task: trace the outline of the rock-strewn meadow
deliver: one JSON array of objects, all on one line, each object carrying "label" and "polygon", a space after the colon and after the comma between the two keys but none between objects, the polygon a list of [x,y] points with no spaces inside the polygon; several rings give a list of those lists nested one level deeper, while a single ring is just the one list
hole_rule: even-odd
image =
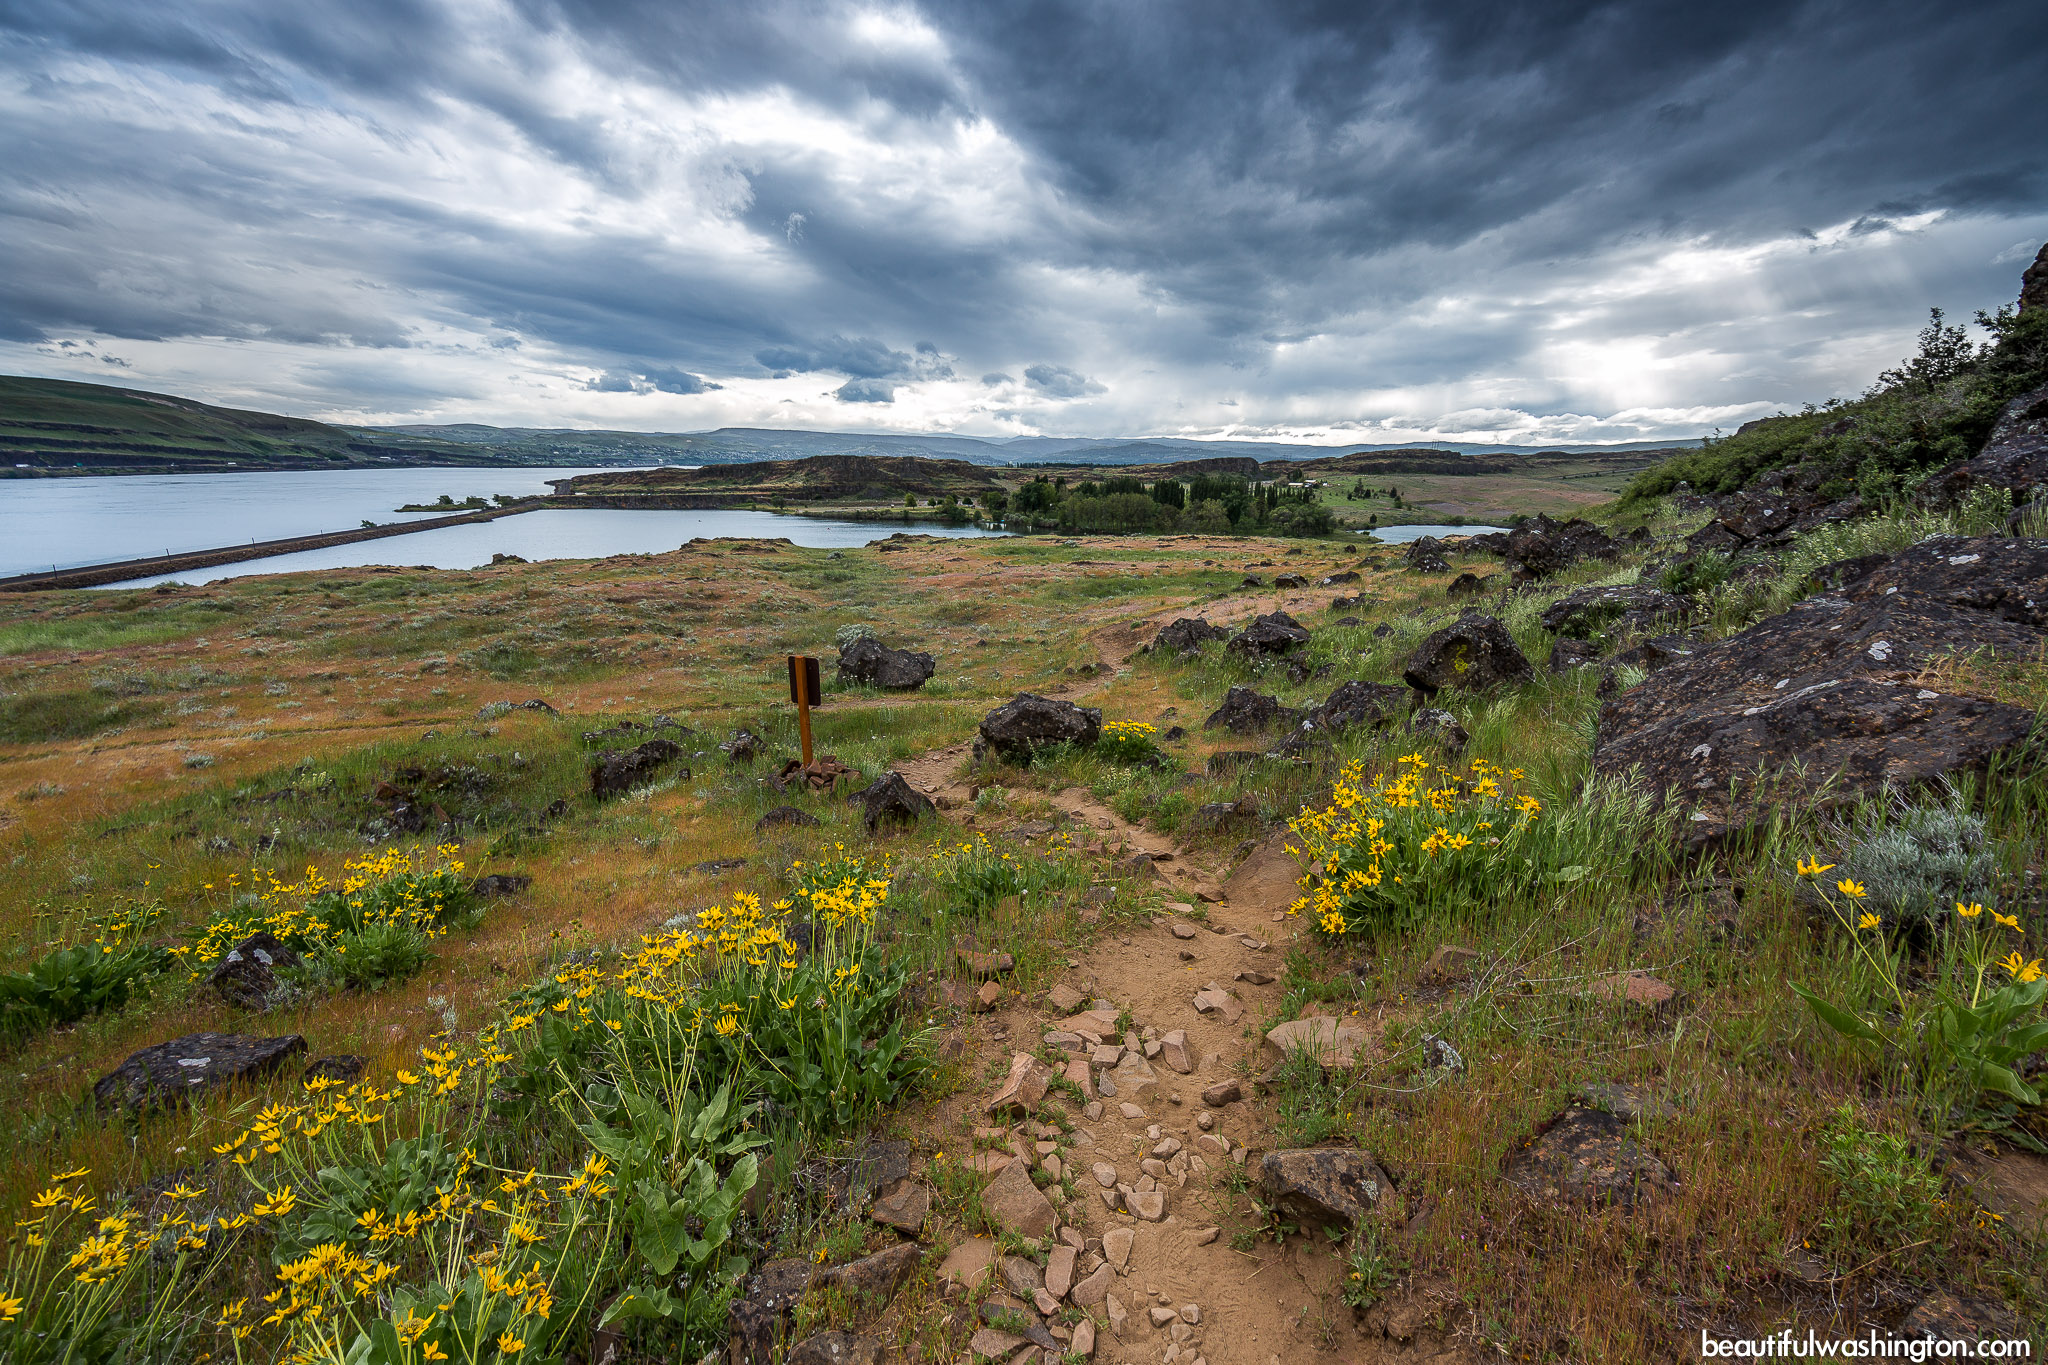
[{"label": "rock-strewn meadow", "polygon": [[[857,551],[706,541],[663,555],[447,572],[365,569],[133,591],[0,598],[0,1025],[5,1031],[0,1352],[12,1361],[1053,1361],[1663,1361],[1695,1356],[1701,1335],[1813,1330],[2035,1339],[2048,1316],[2043,997],[2048,577],[2035,420],[2009,409],[1984,468],[1933,497],[1851,505],[1797,466],[1720,498],[1662,487],[1582,520],[1394,549],[1347,539],[1185,535],[956,541],[907,536]],[[782,654],[824,657],[814,769],[797,770]]]}]

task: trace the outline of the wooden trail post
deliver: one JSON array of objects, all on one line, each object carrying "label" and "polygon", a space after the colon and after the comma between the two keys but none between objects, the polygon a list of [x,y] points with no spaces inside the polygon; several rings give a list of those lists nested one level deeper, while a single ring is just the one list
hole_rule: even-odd
[{"label": "wooden trail post", "polygon": [[807,769],[812,765],[812,740],[810,718],[810,706],[819,698],[821,689],[819,660],[815,657],[792,655],[787,658],[790,699],[798,708],[802,764]]}]

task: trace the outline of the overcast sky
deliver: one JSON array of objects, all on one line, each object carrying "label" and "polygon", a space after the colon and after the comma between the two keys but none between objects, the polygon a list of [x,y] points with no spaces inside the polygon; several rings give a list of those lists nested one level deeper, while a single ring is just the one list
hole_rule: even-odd
[{"label": "overcast sky", "polygon": [[1182,434],[1368,443],[1431,439],[1588,442],[1688,436],[1863,386],[1908,350],[1930,304],[1960,316],[2007,301],[2048,232],[2048,6],[2038,0],[1650,3],[1005,3],[885,6],[764,0],[0,0],[0,370],[132,385],[330,420],[693,429],[738,425],[1009,434]]}]

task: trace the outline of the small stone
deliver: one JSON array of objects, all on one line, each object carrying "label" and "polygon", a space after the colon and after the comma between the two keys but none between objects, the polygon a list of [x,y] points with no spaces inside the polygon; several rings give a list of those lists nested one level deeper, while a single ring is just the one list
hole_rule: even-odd
[{"label": "small stone", "polygon": [[1108,1324],[1112,1332],[1120,1338],[1126,1335],[1128,1314],[1120,1300],[1113,1294],[1106,1294],[1105,1302]]},{"label": "small stone", "polygon": [[1119,1271],[1127,1269],[1135,1238],[1134,1230],[1127,1227],[1114,1227],[1103,1233],[1102,1246],[1106,1263]]},{"label": "small stone", "polygon": [[1212,986],[1199,992],[1193,997],[1193,1006],[1198,1013],[1220,1013],[1226,1023],[1235,1024],[1242,1013],[1242,1008],[1228,992]]},{"label": "small stone", "polygon": [[1170,1158],[1182,1149],[1182,1144],[1178,1138],[1169,1135],[1159,1140],[1152,1150],[1151,1155],[1156,1158],[1165,1159]]},{"label": "small stone", "polygon": [[1027,1298],[1042,1287],[1042,1277],[1038,1266],[1026,1258],[1018,1256],[1003,1257],[1000,1266],[1000,1272],[1003,1280],[1012,1292],[1021,1298]]},{"label": "small stone", "polygon": [[1272,974],[1258,970],[1240,970],[1235,975],[1234,979],[1253,986],[1265,986],[1273,983],[1276,979]]},{"label": "small stone", "polygon": [[1220,1235],[1220,1228],[1212,1226],[1195,1229],[1191,1234],[1191,1239],[1196,1246],[1205,1246],[1214,1243]]},{"label": "small stone", "polygon": [[1097,1068],[1115,1068],[1126,1052],[1121,1045],[1106,1044],[1094,1047],[1091,1051],[1089,1058],[1091,1065]]},{"label": "small stone", "polygon": [[1241,945],[1253,951],[1266,951],[1270,945],[1265,941],[1260,940],[1248,935],[1243,935],[1238,940]]},{"label": "small stone", "polygon": [[1140,1161],[1141,1170],[1155,1179],[1166,1179],[1169,1173],[1165,1161],[1151,1157],[1146,1157]]},{"label": "small stone", "polygon": [[1097,1092],[1093,1070],[1085,1059],[1076,1058],[1068,1063],[1064,1071],[1064,1079],[1071,1083],[1081,1090],[1083,1096],[1091,1101]]},{"label": "small stone", "polygon": [[1074,1282],[1074,1273],[1078,1253],[1075,1247],[1062,1243],[1052,1248],[1049,1254],[1044,1279],[1045,1290],[1057,1300],[1066,1296]]},{"label": "small stone", "polygon": [[1049,1082],[1046,1072],[1030,1053],[1013,1054],[1009,1074],[1003,1086],[985,1107],[989,1113],[998,1113],[1008,1110],[1023,1114],[1034,1110],[1045,1096]]},{"label": "small stone", "polygon": [[1100,1185],[1106,1188],[1114,1188],[1118,1178],[1118,1172],[1114,1166],[1106,1162],[1096,1162],[1091,1169],[1091,1173]]},{"label": "small stone", "polygon": [[1191,940],[1195,938],[1197,932],[1192,925],[1176,921],[1171,926],[1171,931],[1175,938],[1185,940]]},{"label": "small stone", "polygon": [[1161,1056],[1167,1066],[1178,1073],[1189,1074],[1195,1070],[1195,1064],[1190,1054],[1185,1030],[1176,1029],[1166,1034],[1161,1040]]},{"label": "small stone", "polygon": [[1048,1153],[1040,1161],[1040,1167],[1048,1173],[1056,1183],[1063,1178],[1064,1170],[1063,1164],[1059,1156],[1055,1153]]},{"label": "small stone", "polygon": [[1085,1357],[1092,1357],[1096,1343],[1096,1329],[1093,1319],[1084,1319],[1074,1327],[1071,1342],[1071,1352]]},{"label": "small stone", "polygon": [[1033,1292],[1033,1302],[1041,1316],[1049,1317],[1057,1313],[1060,1309],[1059,1299],[1046,1288],[1042,1287]]},{"label": "small stone", "polygon": [[1073,1286],[1069,1296],[1076,1307],[1091,1308],[1103,1303],[1115,1281],[1116,1271],[1106,1262]]},{"label": "small stone", "polygon": [[1160,1222],[1165,1216],[1165,1194],[1161,1189],[1134,1193],[1126,1197],[1127,1208],[1138,1219],[1150,1222]]},{"label": "small stone", "polygon": [[1222,1142],[1217,1136],[1206,1132],[1195,1137],[1195,1146],[1202,1151],[1219,1159],[1225,1155],[1227,1150]]},{"label": "small stone", "polygon": [[1145,1118],[1147,1113],[1139,1106],[1128,1102],[1124,1102],[1119,1104],[1119,1109],[1123,1117],[1128,1120],[1135,1120]]},{"label": "small stone", "polygon": [[1019,1236],[1029,1239],[1043,1238],[1051,1233],[1056,1218],[1052,1206],[1031,1180],[1026,1167],[1022,1162],[1013,1162],[997,1175],[983,1191],[983,1204],[997,1223]]},{"label": "small stone", "polygon": [[1162,1306],[1155,1306],[1149,1309],[1149,1316],[1155,1328],[1164,1327],[1169,1323],[1177,1321],[1177,1315],[1174,1309]]},{"label": "small stone", "polygon": [[969,1350],[975,1355],[985,1357],[1006,1357],[1018,1348],[1027,1345],[1024,1338],[990,1327],[983,1327],[976,1330],[968,1342]]},{"label": "small stone", "polygon": [[941,1283],[957,1284],[972,1290],[992,1273],[996,1250],[995,1242],[986,1236],[969,1239],[952,1248],[943,1260],[937,1273]]},{"label": "small stone", "polygon": [[915,1235],[920,1231],[929,1213],[930,1193],[925,1186],[915,1180],[901,1179],[892,1184],[874,1203],[870,1216],[876,1221]]},{"label": "small stone", "polygon": [[1318,1016],[1281,1023],[1266,1034],[1266,1043],[1277,1052],[1282,1060],[1299,1050],[1307,1050],[1324,1068],[1349,1067],[1356,1063],[1358,1049],[1368,1040],[1364,1031],[1327,1016]]},{"label": "small stone", "polygon": [[983,1013],[993,1010],[1003,997],[1003,987],[995,981],[986,981],[976,992],[974,998],[974,1012]]},{"label": "small stone", "polygon": [[1199,1305],[1192,1303],[1188,1303],[1180,1306],[1179,1315],[1182,1321],[1192,1326],[1200,1324],[1201,1315]]},{"label": "small stone", "polygon": [[1593,983],[1586,993],[1603,999],[1618,1000],[1647,1011],[1656,1012],[1669,1005],[1678,994],[1674,987],[1646,973],[1633,971],[1607,976]]},{"label": "small stone", "polygon": [[1196,1125],[1205,1132],[1213,1129],[1216,1120],[1214,1114],[1205,1109],[1197,1112],[1195,1119]]},{"label": "small stone", "polygon": [[1091,1100],[1083,1109],[1084,1116],[1092,1122],[1101,1120],[1104,1110],[1099,1100]]},{"label": "small stone", "polygon": [[1086,997],[1078,990],[1063,983],[1054,985],[1048,992],[1048,1001],[1054,1009],[1067,1014],[1077,1009],[1086,1002]]}]

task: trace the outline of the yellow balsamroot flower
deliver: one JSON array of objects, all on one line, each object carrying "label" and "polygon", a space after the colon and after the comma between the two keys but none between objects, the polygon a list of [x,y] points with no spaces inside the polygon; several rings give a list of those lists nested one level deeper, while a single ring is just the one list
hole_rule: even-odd
[{"label": "yellow balsamroot flower", "polygon": [[1805,876],[1817,876],[1833,868],[1835,864],[1821,864],[1817,857],[1812,859],[1800,859],[1797,866],[1798,875]]},{"label": "yellow balsamroot flower", "polygon": [[722,1015],[715,1023],[714,1030],[719,1036],[730,1037],[736,1034],[739,1029],[739,1021],[737,1017],[732,1015]]},{"label": "yellow balsamroot flower", "polygon": [[1866,911],[1860,918],[1856,927],[1860,930],[1874,929],[1880,925],[1881,919],[1877,914]]},{"label": "yellow balsamroot flower", "polygon": [[2031,961],[2024,961],[2020,952],[2014,951],[1998,963],[2009,975],[2022,984],[2029,984],[2042,978],[2044,971],[2043,960],[2038,958]]},{"label": "yellow balsamroot flower", "polygon": [[2016,916],[2007,916],[1992,910],[1991,915],[1994,921],[2003,927],[2017,931],[2020,927],[2020,923]]},{"label": "yellow balsamroot flower", "polygon": [[525,1345],[524,1341],[513,1336],[508,1332],[501,1332],[495,1343],[501,1353],[507,1355],[513,1355],[523,1351]]},{"label": "yellow balsamroot flower", "polygon": [[296,1197],[291,1186],[287,1185],[281,1187],[265,1202],[255,1205],[252,1211],[259,1216],[282,1216],[289,1213],[296,1205]]},{"label": "yellow balsamroot flower", "polygon": [[1861,899],[1867,896],[1867,890],[1863,885],[1850,878],[1844,878],[1837,882],[1837,889],[1843,894],[1853,899]]},{"label": "yellow balsamroot flower", "polygon": [[1962,902],[1957,902],[1955,908],[1958,915],[1964,918],[1975,918],[1984,913],[1984,908],[1981,904],[1973,903],[1966,906]]}]

